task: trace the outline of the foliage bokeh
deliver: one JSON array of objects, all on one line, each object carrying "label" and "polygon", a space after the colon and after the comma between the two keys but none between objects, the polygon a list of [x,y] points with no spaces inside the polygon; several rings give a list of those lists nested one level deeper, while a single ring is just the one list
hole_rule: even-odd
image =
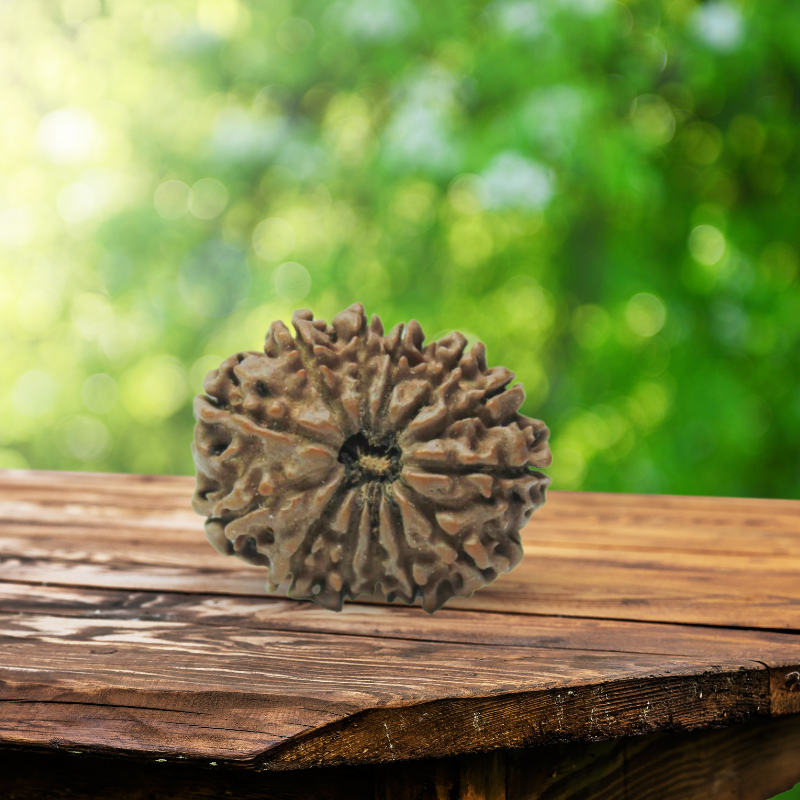
[{"label": "foliage bokeh", "polygon": [[191,474],[192,398],[207,370],[234,351],[259,348],[268,323],[306,305],[326,319],[357,299],[390,324],[417,317],[430,337],[456,328],[487,343],[490,363],[510,366],[527,388],[526,411],[552,427],[554,488],[800,498],[800,286],[798,282],[800,6],[790,0],[764,4],[727,1],[499,0],[489,3],[370,0],[175,1],[168,5],[137,0],[12,0],[0,6],[0,375],[0,466]]}]

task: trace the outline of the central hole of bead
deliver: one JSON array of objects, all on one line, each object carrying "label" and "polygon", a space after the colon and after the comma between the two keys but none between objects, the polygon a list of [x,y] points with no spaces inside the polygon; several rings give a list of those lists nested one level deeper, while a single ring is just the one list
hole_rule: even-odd
[{"label": "central hole of bead", "polygon": [[379,441],[370,440],[362,431],[346,439],[340,450],[338,459],[345,467],[347,480],[352,486],[374,481],[389,483],[397,479],[400,472],[401,451],[394,437],[387,437]]}]

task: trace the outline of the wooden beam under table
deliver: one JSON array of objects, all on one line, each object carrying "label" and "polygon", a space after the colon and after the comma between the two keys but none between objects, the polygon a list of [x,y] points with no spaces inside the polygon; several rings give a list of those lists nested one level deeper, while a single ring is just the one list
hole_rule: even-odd
[{"label": "wooden beam under table", "polygon": [[225,797],[240,800],[677,800],[766,800],[800,782],[800,715],[778,721],[754,720],[719,730],[659,734],[599,742],[587,742],[438,759],[284,772],[255,773],[168,763],[145,763],[64,753],[18,752],[5,751],[0,757],[0,796],[20,800],[55,798],[66,800],[218,800]]}]

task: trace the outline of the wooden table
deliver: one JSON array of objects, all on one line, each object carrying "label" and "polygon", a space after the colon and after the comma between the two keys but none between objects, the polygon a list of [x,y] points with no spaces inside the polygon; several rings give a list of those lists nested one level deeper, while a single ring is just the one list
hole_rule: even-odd
[{"label": "wooden table", "polygon": [[264,571],[216,554],[203,538],[202,521],[188,507],[194,481],[188,478],[7,471],[0,475],[0,798],[344,798],[348,800],[624,798],[768,798],[800,781],[800,679],[800,571],[800,502],[553,492],[524,532],[525,559],[518,568],[469,600],[454,601],[431,618],[418,608],[390,606],[375,599],[350,605],[341,614],[263,593]]}]

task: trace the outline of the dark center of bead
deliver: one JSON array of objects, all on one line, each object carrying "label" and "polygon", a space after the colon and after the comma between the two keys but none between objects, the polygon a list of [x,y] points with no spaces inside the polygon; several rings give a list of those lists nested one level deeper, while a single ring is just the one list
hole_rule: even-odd
[{"label": "dark center of bead", "polygon": [[372,440],[361,431],[346,440],[340,448],[338,459],[344,466],[348,484],[355,486],[371,482],[391,483],[399,477],[401,466],[401,451],[393,436],[378,441]]}]

